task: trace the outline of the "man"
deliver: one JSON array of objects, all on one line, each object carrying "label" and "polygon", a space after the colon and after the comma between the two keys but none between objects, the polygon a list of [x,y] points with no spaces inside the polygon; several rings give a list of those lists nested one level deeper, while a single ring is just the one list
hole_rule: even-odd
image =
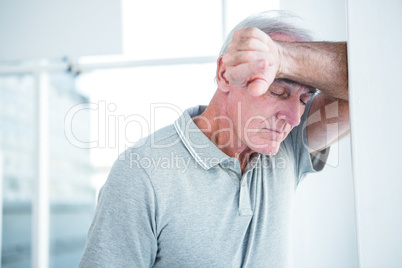
[{"label": "man", "polygon": [[[96,213],[88,235],[87,243],[80,267],[287,267],[289,263],[289,232],[291,208],[295,189],[305,174],[321,169],[323,165],[314,165],[312,158],[325,160],[321,155],[323,150],[349,132],[348,120],[346,43],[313,43],[305,30],[300,29],[291,22],[295,17],[285,12],[276,11],[258,14],[248,18],[237,27],[232,39],[230,34],[217,63],[217,90],[208,107],[197,107],[186,111],[174,124],[156,132],[125,152],[125,159],[116,161],[100,194]],[[317,120],[314,114],[335,113],[339,116],[335,120],[339,127],[337,132],[327,129],[325,119]],[[316,94],[316,88],[320,89],[321,93]]]}]

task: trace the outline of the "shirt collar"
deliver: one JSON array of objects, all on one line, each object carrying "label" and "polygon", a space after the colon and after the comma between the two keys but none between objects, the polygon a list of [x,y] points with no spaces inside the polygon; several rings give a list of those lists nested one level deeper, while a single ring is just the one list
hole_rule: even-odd
[{"label": "shirt collar", "polygon": [[197,107],[190,108],[184,111],[184,113],[175,121],[174,125],[177,132],[180,138],[192,156],[197,162],[201,166],[206,170],[207,170],[217,165],[228,161],[230,157],[224,153],[214,144],[209,140],[197,126],[192,119],[192,118],[201,114],[206,110],[206,106],[195,106]]}]

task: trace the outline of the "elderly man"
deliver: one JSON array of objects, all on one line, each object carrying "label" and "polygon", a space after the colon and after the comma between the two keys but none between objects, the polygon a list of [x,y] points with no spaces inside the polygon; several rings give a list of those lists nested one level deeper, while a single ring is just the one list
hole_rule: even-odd
[{"label": "elderly man", "polygon": [[[295,17],[286,12],[273,11],[254,15],[241,22],[228,38],[217,62],[217,90],[208,106],[188,109],[174,124],[157,131],[126,152],[125,160],[116,161],[100,194],[96,213],[88,235],[87,243],[80,267],[287,267],[289,263],[289,236],[290,216],[295,189],[305,174],[322,169],[323,150],[349,132],[348,109],[346,43],[313,42],[306,31],[296,26]],[[338,123],[337,132],[326,127],[327,123]],[[332,117],[326,121],[325,113],[338,114],[336,118]],[[167,159],[176,160],[160,164],[156,164]]]}]

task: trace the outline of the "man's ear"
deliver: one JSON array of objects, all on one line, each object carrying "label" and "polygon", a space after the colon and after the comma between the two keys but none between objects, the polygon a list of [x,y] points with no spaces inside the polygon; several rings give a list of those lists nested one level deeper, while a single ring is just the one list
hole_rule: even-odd
[{"label": "man's ear", "polygon": [[223,56],[220,56],[217,61],[217,72],[216,76],[218,88],[224,92],[228,92],[230,89],[228,80],[225,77],[226,67],[222,60]]}]

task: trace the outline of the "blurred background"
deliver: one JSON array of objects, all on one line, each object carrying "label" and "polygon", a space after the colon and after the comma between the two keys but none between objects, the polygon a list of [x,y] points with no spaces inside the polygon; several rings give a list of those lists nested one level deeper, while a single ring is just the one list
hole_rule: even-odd
[{"label": "blurred background", "polygon": [[[270,0],[218,0],[189,1],[184,0],[152,1],[122,0],[51,1],[47,0],[0,0],[0,106],[0,163],[2,215],[1,264],[3,268],[42,267],[77,267],[80,259],[95,206],[98,191],[106,179],[111,166],[121,152],[144,136],[161,127],[172,123],[186,108],[201,104],[207,105],[216,88],[215,80],[216,60],[224,37],[236,23],[250,14],[271,9],[289,9],[300,15],[322,40],[347,41],[345,1],[335,0],[314,1]],[[343,140],[332,147],[329,163],[323,172],[306,178],[298,188],[293,221],[293,261],[296,268],[331,267],[357,267],[357,254],[353,186],[349,135]]]}]

